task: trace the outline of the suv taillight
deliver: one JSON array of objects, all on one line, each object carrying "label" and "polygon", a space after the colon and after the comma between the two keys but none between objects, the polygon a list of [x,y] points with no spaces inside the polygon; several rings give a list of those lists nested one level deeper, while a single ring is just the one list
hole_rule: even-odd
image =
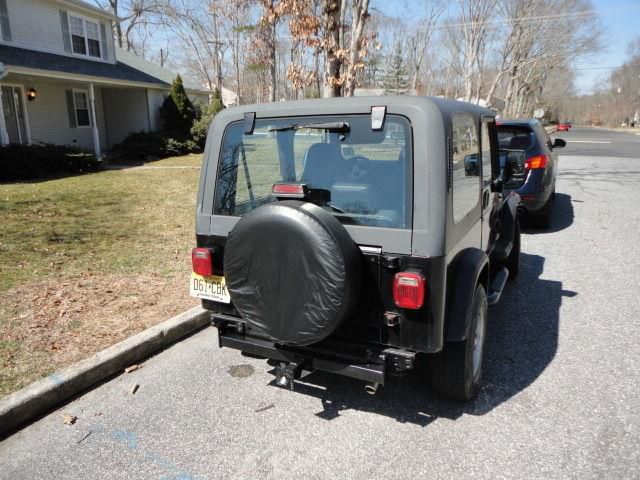
[{"label": "suv taillight", "polygon": [[424,302],[426,284],[426,280],[421,274],[412,272],[400,272],[395,275],[393,285],[393,295],[395,304],[400,308],[415,309],[421,308]]},{"label": "suv taillight", "polygon": [[192,251],[192,262],[193,272],[199,275],[205,276],[209,276],[213,275],[213,269],[212,254],[210,250],[206,248],[194,248]]},{"label": "suv taillight", "polygon": [[525,170],[536,169],[542,169],[547,167],[548,161],[548,156],[544,154],[540,155],[533,156],[525,160],[524,167]]}]

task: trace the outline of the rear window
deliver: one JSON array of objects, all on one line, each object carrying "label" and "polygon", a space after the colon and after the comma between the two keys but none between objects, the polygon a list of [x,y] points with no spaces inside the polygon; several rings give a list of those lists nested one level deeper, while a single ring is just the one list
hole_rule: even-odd
[{"label": "rear window", "polygon": [[[372,131],[370,115],[332,116],[267,119],[257,119],[253,134],[245,135],[243,122],[232,123],[225,131],[220,154],[213,212],[218,215],[241,216],[263,204],[278,201],[272,193],[273,185],[280,182],[297,182],[306,184],[311,188],[329,190],[330,204],[324,207],[343,223],[349,224],[395,228],[410,228],[411,136],[410,123],[403,117],[387,114],[383,131]],[[322,125],[343,123],[349,126],[341,129],[328,129]],[[303,128],[312,124],[315,128]]]},{"label": "rear window", "polygon": [[522,126],[499,125],[498,130],[499,149],[520,150],[525,150],[533,146],[534,138],[534,134],[530,128]]}]

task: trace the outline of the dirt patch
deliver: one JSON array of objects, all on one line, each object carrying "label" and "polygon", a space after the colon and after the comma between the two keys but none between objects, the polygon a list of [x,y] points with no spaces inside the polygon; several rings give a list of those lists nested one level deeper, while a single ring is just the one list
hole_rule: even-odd
[{"label": "dirt patch", "polygon": [[86,274],[82,275],[20,285],[0,294],[0,397],[22,387],[42,376],[80,360],[198,304],[188,293],[188,279],[183,275],[168,277],[150,274],[132,275],[104,274]]}]

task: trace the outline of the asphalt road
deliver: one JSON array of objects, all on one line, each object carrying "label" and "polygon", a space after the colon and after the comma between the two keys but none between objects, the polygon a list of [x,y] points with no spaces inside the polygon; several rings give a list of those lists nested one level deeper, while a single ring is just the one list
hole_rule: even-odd
[{"label": "asphalt road", "polygon": [[561,155],[600,156],[613,157],[640,158],[640,135],[636,135],[622,132],[596,128],[574,127],[568,132],[559,132],[550,136],[562,138],[567,141],[567,146],[561,150],[558,150]]},{"label": "asphalt road", "polygon": [[[393,380],[373,398],[365,394],[361,382],[321,373],[310,374],[293,392],[273,386],[269,366],[263,361],[244,357],[235,351],[216,348],[215,330],[208,328],[147,361],[141,370],[114,378],[0,443],[0,477],[8,479],[66,478],[157,479],[230,478],[307,479],[434,478],[620,479],[640,477],[640,302],[638,298],[640,255],[637,245],[640,231],[640,136],[579,129],[561,136],[567,140],[606,141],[613,143],[569,143],[561,159],[553,223],[550,231],[524,231],[521,276],[507,290],[500,305],[491,308],[484,387],[476,401],[463,405],[435,398],[420,373]],[[62,411],[78,416],[75,425],[63,425]],[[128,393],[133,382],[140,385],[134,396]]]}]

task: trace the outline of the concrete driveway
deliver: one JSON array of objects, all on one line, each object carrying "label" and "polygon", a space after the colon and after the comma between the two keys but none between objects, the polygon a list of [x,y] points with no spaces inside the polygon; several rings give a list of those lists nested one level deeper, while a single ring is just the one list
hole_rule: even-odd
[{"label": "concrete driveway", "polygon": [[[215,478],[279,479],[320,478],[370,479],[445,478],[610,479],[640,478],[640,301],[637,294],[640,287],[640,136],[576,129],[561,136],[570,141],[561,158],[553,225],[549,231],[524,230],[521,275],[505,292],[502,302],[491,310],[484,386],[477,400],[466,405],[437,399],[430,390],[423,371],[393,380],[374,397],[366,395],[361,382],[322,373],[312,373],[292,392],[274,386],[268,364],[216,346],[216,331],[210,327],[147,361],[141,370],[112,379],[0,443],[0,477],[10,479],[63,478],[147,478],[170,479]],[[63,411],[79,417],[74,425],[63,425]],[[135,394],[128,393],[135,382],[140,386]]]}]

